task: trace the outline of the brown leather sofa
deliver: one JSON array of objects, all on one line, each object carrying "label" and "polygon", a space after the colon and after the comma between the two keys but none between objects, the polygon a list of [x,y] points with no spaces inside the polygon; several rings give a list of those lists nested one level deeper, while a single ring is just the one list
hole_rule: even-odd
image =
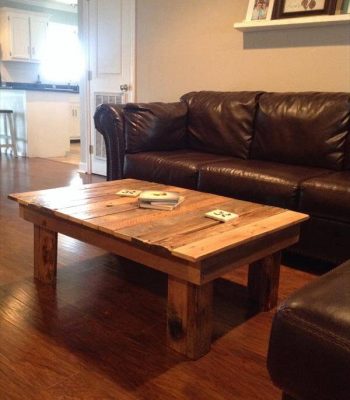
[{"label": "brown leather sofa", "polygon": [[302,226],[300,243],[292,249],[306,256],[338,263],[350,258],[350,95],[346,93],[303,92],[299,93],[233,92],[215,92],[204,91],[185,94],[178,103],[132,103],[125,105],[104,104],[98,107],[95,114],[95,126],[105,139],[107,158],[107,179],[112,180],[130,177],[191,188],[237,198],[301,211],[311,215],[311,219]]},{"label": "brown leather sofa", "polygon": [[350,396],[350,260],[341,266],[324,275],[296,292],[280,305],[274,318],[271,332],[268,356],[268,369],[273,381],[284,393],[284,399],[309,400],[348,400]]}]

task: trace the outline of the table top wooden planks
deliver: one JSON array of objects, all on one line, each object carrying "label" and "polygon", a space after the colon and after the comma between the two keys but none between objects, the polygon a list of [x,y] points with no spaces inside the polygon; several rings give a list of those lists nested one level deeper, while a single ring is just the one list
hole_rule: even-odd
[{"label": "table top wooden planks", "polygon": [[[197,263],[229,250],[238,249],[242,246],[270,235],[277,234],[308,219],[308,215],[280,208],[258,204],[207,193],[166,185],[132,179],[115,181],[13,194],[8,197],[16,201],[23,207],[34,210],[96,230],[130,243],[137,247],[156,253],[168,254],[169,256],[186,260],[191,263]],[[139,208],[137,198],[120,197],[115,193],[122,189],[178,191],[185,198],[184,202],[172,211],[145,209]],[[224,223],[204,217],[205,212],[218,208],[238,214],[239,219]]]}]

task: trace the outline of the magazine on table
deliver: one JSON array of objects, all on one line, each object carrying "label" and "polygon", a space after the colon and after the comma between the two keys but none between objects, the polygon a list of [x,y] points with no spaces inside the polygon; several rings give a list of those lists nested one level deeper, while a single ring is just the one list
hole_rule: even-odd
[{"label": "magazine on table", "polygon": [[142,208],[149,208],[163,210],[172,210],[184,201],[184,197],[177,192],[165,191],[156,191],[148,190],[150,191],[145,191],[140,194],[139,199],[139,206]]}]

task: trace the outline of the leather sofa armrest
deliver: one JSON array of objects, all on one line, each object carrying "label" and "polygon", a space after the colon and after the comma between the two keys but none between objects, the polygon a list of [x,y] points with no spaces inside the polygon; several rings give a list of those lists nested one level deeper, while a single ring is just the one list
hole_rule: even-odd
[{"label": "leather sofa armrest", "polygon": [[125,145],[127,153],[136,153],[148,151],[165,151],[176,150],[186,148],[186,139],[187,117],[188,107],[183,101],[170,103],[157,102],[149,103],[127,103],[124,109],[125,121]]},{"label": "leather sofa armrest", "polygon": [[94,119],[95,127],[103,136],[106,148],[107,162],[107,180],[115,180],[123,178],[123,172],[125,149],[124,122],[124,115],[123,111],[124,105],[112,104],[102,104],[95,110]]}]

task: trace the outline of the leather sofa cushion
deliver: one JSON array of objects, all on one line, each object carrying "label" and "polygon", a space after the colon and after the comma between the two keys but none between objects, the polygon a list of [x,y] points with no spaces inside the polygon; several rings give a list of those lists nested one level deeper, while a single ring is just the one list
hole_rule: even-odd
[{"label": "leather sofa cushion", "polygon": [[268,368],[274,383],[283,390],[297,399],[320,400],[348,400],[350,391],[350,262],[346,262],[339,267],[315,280],[292,295],[277,310],[272,326],[268,356]]},{"label": "leather sofa cushion", "polygon": [[209,162],[212,163],[227,159],[228,157],[213,154],[182,150],[177,151],[157,152],[150,152],[125,155],[124,170],[124,174],[125,178],[134,178],[194,189],[197,185],[198,173],[199,167]]},{"label": "leather sofa cushion", "polygon": [[126,153],[133,153],[145,151],[170,150],[180,149],[185,147],[186,139],[186,123],[187,107],[184,102],[170,103],[162,103],[158,102],[145,104],[139,103],[128,103],[124,109],[126,144]]},{"label": "leather sofa cushion", "polygon": [[301,182],[306,179],[328,173],[328,170],[297,166],[290,166],[282,164],[255,160],[248,160],[232,159],[228,161],[218,162],[212,165],[207,165],[202,167],[199,172],[198,190],[210,192],[245,200],[292,209],[296,209],[298,204],[299,187]]},{"label": "leather sofa cushion", "polygon": [[247,159],[249,154],[253,133],[254,122],[259,92],[218,92],[203,91],[199,92],[192,92],[184,95],[181,99],[187,103],[188,107],[188,131],[189,145],[192,149],[219,154],[224,154],[243,159]]},{"label": "leather sofa cushion", "polygon": [[300,207],[299,205],[300,210],[313,215],[345,222],[350,223],[350,171],[341,171],[322,176],[317,177],[304,181],[301,186]]},{"label": "leather sofa cushion", "polygon": [[350,126],[350,98],[348,94],[342,93],[326,93],[306,92],[304,93],[265,93],[260,96],[255,128],[255,134],[252,146],[251,158],[293,164],[326,168],[340,170],[344,167],[344,157],[346,141]]}]

